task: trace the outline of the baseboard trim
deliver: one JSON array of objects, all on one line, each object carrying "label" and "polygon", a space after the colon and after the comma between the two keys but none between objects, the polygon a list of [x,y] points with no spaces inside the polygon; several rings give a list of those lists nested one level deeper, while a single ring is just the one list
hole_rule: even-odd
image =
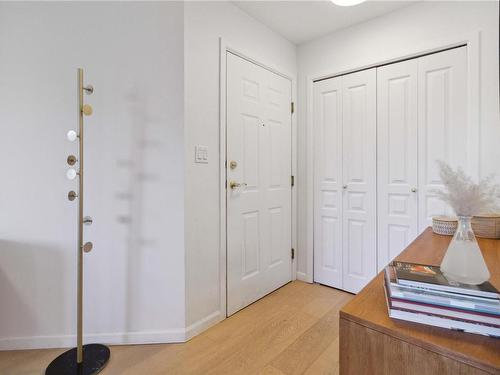
[{"label": "baseboard trim", "polygon": [[226,318],[223,313],[222,315],[221,311],[216,311],[201,319],[190,325],[186,329],[186,333],[185,335],[186,341],[201,333],[210,327]]},{"label": "baseboard trim", "polygon": [[[185,329],[182,328],[162,331],[145,331],[133,332],[111,333],[93,333],[84,335],[84,343],[99,343],[111,345],[146,344],[169,343],[182,343],[194,337],[225,318],[224,314],[219,311],[216,311],[190,325]],[[53,336],[35,336],[4,338],[0,338],[0,351],[9,350],[42,349],[55,348],[68,348],[76,346],[76,335],[55,335]]]},{"label": "baseboard trim", "polygon": [[311,277],[308,275],[306,273],[297,271],[297,280],[303,281],[309,283],[313,283],[312,277]]},{"label": "baseboard trim", "polygon": [[[178,343],[186,341],[186,332],[183,328],[163,331],[149,331],[116,333],[106,333],[86,334],[84,337],[84,343],[101,343],[111,345],[142,344],[167,343]],[[26,337],[0,338],[0,350],[40,349],[43,348],[68,348],[76,345],[76,335],[60,335],[56,336],[36,336]]]}]

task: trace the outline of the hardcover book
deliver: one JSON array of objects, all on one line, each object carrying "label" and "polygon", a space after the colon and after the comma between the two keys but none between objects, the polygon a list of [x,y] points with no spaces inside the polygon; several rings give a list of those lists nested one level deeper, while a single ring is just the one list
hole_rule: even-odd
[{"label": "hardcover book", "polygon": [[446,306],[454,307],[462,309],[488,313],[500,316],[500,300],[469,295],[454,293],[446,291],[402,285],[397,282],[394,266],[390,265],[385,268],[385,277],[390,288],[391,296],[397,298],[418,302]]},{"label": "hardcover book", "polygon": [[498,290],[489,282],[485,282],[479,285],[475,285],[465,284],[453,281],[447,279],[438,266],[427,265],[397,261],[391,263],[394,270],[397,283],[401,285],[406,285],[419,288],[434,290],[438,290],[465,295],[478,296],[485,298],[496,299],[500,298]]},{"label": "hardcover book", "polygon": [[[385,274],[385,285],[387,292],[387,296],[395,308],[427,313],[489,324],[492,324],[500,328],[500,300],[486,299],[455,294],[454,297],[448,297],[441,292],[435,293],[418,289],[406,288],[411,292],[406,292],[404,287],[399,286],[390,275],[394,273],[391,266],[387,266]],[[447,294],[453,295],[452,292]],[[483,300],[482,302],[477,299]]]},{"label": "hardcover book", "polygon": [[389,286],[386,278],[383,287],[385,294],[389,317],[401,320],[433,326],[449,329],[451,330],[483,335],[491,337],[500,338],[500,328],[486,324],[469,322],[465,320],[435,315],[427,313],[405,310],[407,309],[395,308],[392,304],[388,290]]}]

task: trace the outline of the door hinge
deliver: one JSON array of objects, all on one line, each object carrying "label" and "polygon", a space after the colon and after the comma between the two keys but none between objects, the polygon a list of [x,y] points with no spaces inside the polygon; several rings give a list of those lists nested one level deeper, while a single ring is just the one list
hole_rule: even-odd
[{"label": "door hinge", "polygon": [[293,188],[295,184],[295,180],[293,175],[291,175],[291,185]]},{"label": "door hinge", "polygon": [[295,110],[294,109],[294,102],[291,102],[291,113],[293,114]]},{"label": "door hinge", "polygon": [[295,257],[295,249],[293,248],[291,248],[291,259],[293,260]]}]

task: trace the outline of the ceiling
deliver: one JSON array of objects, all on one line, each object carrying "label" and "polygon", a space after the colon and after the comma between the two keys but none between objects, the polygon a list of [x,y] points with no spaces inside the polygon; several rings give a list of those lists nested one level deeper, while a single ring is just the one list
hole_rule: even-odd
[{"label": "ceiling", "polygon": [[409,5],[417,1],[369,1],[355,6],[345,7],[335,5],[330,0],[312,1],[279,1],[269,0],[267,1],[233,1],[234,4],[244,11],[293,43],[300,44],[325,35],[339,29],[362,22],[367,20]]}]

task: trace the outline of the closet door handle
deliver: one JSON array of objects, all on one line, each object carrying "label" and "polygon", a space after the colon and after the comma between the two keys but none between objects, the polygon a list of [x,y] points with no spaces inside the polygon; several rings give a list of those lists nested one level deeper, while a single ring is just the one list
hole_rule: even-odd
[{"label": "closet door handle", "polygon": [[344,190],[348,188],[348,185],[343,185],[343,188]]},{"label": "closet door handle", "polygon": [[413,187],[412,189],[411,187],[411,192],[416,193],[417,192],[417,188]]}]

